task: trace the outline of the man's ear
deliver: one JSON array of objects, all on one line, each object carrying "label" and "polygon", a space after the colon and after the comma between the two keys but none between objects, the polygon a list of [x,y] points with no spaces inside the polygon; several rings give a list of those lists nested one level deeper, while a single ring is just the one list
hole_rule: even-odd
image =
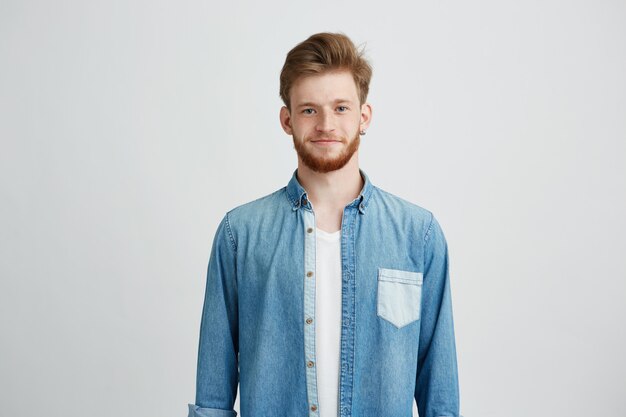
[{"label": "man's ear", "polygon": [[362,105],[361,106],[361,113],[360,124],[359,126],[360,130],[364,130],[368,129],[369,126],[371,121],[372,115],[372,108],[370,104],[366,102]]},{"label": "man's ear", "polygon": [[280,122],[283,129],[288,135],[292,135],[293,133],[292,127],[291,124],[291,118],[289,109],[285,106],[283,106],[280,110]]}]

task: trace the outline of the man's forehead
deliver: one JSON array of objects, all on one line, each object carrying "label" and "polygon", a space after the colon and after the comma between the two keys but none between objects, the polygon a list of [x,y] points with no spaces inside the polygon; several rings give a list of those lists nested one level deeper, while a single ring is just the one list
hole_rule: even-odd
[{"label": "man's forehead", "polygon": [[349,71],[333,71],[320,74],[302,76],[295,81],[291,90],[293,102],[297,107],[308,103],[313,104],[348,102],[353,103],[358,100],[358,91],[352,75]]},{"label": "man's forehead", "polygon": [[299,76],[293,83],[293,86],[299,86],[315,84],[344,84],[347,86],[353,85],[356,87],[352,74],[347,70],[330,70],[317,74],[307,74]]}]

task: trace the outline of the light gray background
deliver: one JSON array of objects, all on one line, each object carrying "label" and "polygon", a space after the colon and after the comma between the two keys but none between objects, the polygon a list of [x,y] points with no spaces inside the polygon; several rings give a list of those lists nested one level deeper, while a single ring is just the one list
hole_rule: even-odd
[{"label": "light gray background", "polygon": [[226,210],[284,187],[297,163],[292,141],[279,127],[278,75],[288,49],[318,31],[343,31],[365,47],[374,67],[370,98],[374,120],[362,143],[359,162],[374,184],[435,212],[448,238],[463,414],[467,417],[588,416],[626,416],[626,164],[626,6],[623,1],[329,2],[214,3],[195,1],[1,1],[0,6],[0,416],[183,416],[194,399],[197,345],[207,263],[214,231]]}]

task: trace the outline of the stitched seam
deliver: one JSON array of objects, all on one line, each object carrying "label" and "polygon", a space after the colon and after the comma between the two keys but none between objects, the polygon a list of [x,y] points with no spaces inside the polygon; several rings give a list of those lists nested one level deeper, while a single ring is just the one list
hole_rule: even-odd
[{"label": "stitched seam", "polygon": [[225,217],[226,223],[226,227],[230,240],[232,247],[236,256],[237,250],[237,248],[231,230],[229,216],[229,212],[227,212]]},{"label": "stitched seam", "polygon": [[[351,370],[352,374],[351,383],[350,412],[351,416],[354,408],[354,395],[355,387],[354,378],[356,361],[355,348],[356,333],[357,331],[355,317],[352,320],[354,324],[354,332],[352,340],[352,366]],[[357,272],[356,269],[358,262],[356,251],[356,246],[355,242],[356,238],[356,227],[357,215],[355,214],[352,225],[352,253],[354,257],[354,273],[351,281],[353,286],[356,286],[355,281]],[[352,296],[354,301],[352,311],[356,313],[356,291],[353,291]],[[357,214],[358,212],[358,206],[357,208]]]},{"label": "stitched seam", "polygon": [[405,284],[421,285],[421,282],[417,279],[409,279],[396,277],[392,277],[382,274],[380,275],[379,276],[379,281],[388,282],[395,282]]},{"label": "stitched seam", "polygon": [[424,242],[427,242],[431,232],[434,221],[434,216],[432,212],[429,212],[431,216],[430,223],[424,237]]}]

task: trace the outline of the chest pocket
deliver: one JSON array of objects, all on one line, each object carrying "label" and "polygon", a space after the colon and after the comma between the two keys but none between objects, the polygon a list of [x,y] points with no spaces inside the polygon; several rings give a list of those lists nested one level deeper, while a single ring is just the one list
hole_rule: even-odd
[{"label": "chest pocket", "polygon": [[377,315],[386,320],[398,328],[399,328],[420,319],[421,299],[423,276],[421,272],[415,272],[395,269],[379,268],[378,273]]}]

